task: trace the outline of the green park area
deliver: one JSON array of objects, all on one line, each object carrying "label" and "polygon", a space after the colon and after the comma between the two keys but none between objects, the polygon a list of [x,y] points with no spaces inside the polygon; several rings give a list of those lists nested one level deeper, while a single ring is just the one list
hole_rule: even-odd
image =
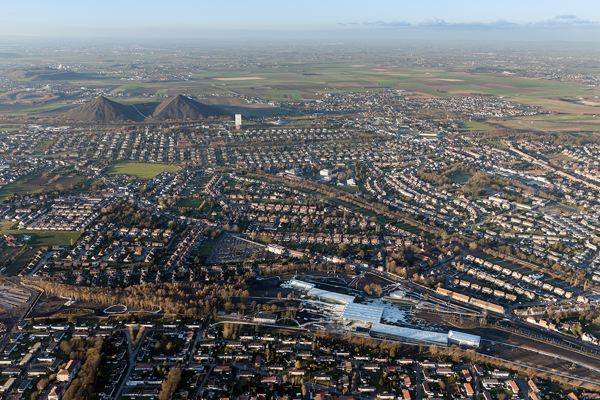
[{"label": "green park area", "polygon": [[15,236],[19,236],[26,235],[30,237],[30,244],[33,246],[52,246],[56,245],[63,246],[69,246],[75,243],[79,238],[82,232],[76,231],[47,231],[29,230],[7,229],[0,229],[0,234],[9,234]]},{"label": "green park area", "polygon": [[203,201],[199,199],[191,198],[181,198],[175,205],[175,207],[180,208],[199,208],[203,203]]},{"label": "green park area", "polygon": [[132,176],[141,179],[151,179],[164,172],[176,172],[181,169],[179,166],[171,164],[152,163],[130,162],[120,163],[111,166],[108,171],[109,174],[122,174]]},{"label": "green park area", "polygon": [[77,185],[85,182],[87,178],[78,174],[66,171],[60,172],[50,172],[32,173],[16,180],[0,188],[0,202],[10,198],[15,194],[22,195],[34,194],[44,192],[70,190]]}]

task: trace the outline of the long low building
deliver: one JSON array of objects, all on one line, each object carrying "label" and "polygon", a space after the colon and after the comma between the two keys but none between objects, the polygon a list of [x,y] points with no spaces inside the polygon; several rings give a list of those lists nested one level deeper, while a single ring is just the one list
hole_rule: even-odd
[{"label": "long low building", "polygon": [[308,291],[313,288],[315,287],[315,285],[311,283],[295,279],[293,279],[289,281],[288,285],[292,288],[298,290],[304,291]]},{"label": "long low building", "polygon": [[448,345],[448,333],[429,331],[416,329],[380,323],[376,323],[371,326],[370,335],[398,339],[413,342],[421,342],[426,343]]},{"label": "long low building", "polygon": [[[472,297],[450,290],[440,287],[436,288],[436,293],[445,297],[448,297],[454,300],[469,304],[487,311],[495,312],[499,314],[505,314],[505,309],[503,306],[473,297]],[[491,294],[493,290],[489,289],[489,293]]]},{"label": "long low building", "polygon": [[[293,279],[287,285],[295,289],[304,291],[307,296],[329,303],[344,305],[340,316],[342,320],[357,323],[366,328],[370,327],[369,334],[373,336],[419,343],[439,344],[443,345],[454,344],[462,346],[479,347],[481,338],[478,336],[450,330],[448,333],[423,330],[381,323],[385,307],[366,304],[354,303],[355,296],[348,295],[316,288],[314,284]],[[443,291],[452,292],[442,288],[437,289]]]},{"label": "long low building", "polygon": [[324,302],[343,305],[346,305],[354,302],[355,296],[329,291],[317,288],[315,284],[295,279],[293,279],[282,286],[305,292],[307,296],[317,299]]},{"label": "long low building", "polygon": [[480,346],[481,337],[477,335],[468,334],[461,332],[450,330],[448,336],[449,342],[463,346],[476,347],[476,348]]},{"label": "long low building", "polygon": [[335,292],[332,292],[321,289],[315,287],[309,290],[307,294],[309,296],[325,302],[337,304],[343,304],[345,305],[354,302],[355,296],[347,295]]}]

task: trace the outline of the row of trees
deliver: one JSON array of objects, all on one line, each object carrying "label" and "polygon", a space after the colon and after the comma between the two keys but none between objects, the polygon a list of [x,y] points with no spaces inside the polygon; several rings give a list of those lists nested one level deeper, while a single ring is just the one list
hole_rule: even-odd
[{"label": "row of trees", "polygon": [[182,374],[182,369],[178,367],[174,367],[169,370],[166,378],[163,382],[161,386],[161,390],[159,396],[159,400],[168,400],[172,399],[175,392],[180,383]]},{"label": "row of trees", "polygon": [[198,318],[216,315],[216,311],[222,307],[226,301],[232,298],[238,298],[244,301],[249,295],[246,285],[246,276],[238,276],[230,278],[229,282],[209,283],[169,283],[155,284],[151,283],[135,285],[123,288],[85,287],[68,285],[49,281],[27,278],[23,278],[23,282],[39,288],[54,296],[68,297],[74,300],[108,305],[113,304],[124,304],[130,309],[139,309],[149,311],[160,309],[164,313]]},{"label": "row of trees", "polygon": [[[95,386],[97,382],[98,370],[101,361],[104,342],[101,337],[91,337],[85,340],[80,338],[73,337],[73,338],[62,340],[59,345],[62,354],[71,360],[76,360],[83,363],[77,375],[65,392],[62,398],[68,400],[85,400],[95,398],[94,396],[96,391]],[[56,380],[56,374],[54,373],[47,377],[43,377],[37,382],[34,390],[30,395],[31,400],[39,399],[43,391],[48,390],[48,385]]]},{"label": "row of trees", "polygon": [[79,371],[63,395],[63,400],[70,400],[89,399],[94,398],[96,390],[95,385],[102,354],[102,349],[103,341],[101,337],[89,338],[88,342],[89,346],[85,352],[84,358],[81,360],[83,363]]}]

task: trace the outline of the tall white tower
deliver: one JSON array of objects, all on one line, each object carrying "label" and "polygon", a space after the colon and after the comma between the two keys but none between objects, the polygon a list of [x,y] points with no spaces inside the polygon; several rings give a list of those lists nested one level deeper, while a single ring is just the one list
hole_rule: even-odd
[{"label": "tall white tower", "polygon": [[242,115],[240,114],[235,114],[235,127],[237,130],[241,129],[242,123]]}]

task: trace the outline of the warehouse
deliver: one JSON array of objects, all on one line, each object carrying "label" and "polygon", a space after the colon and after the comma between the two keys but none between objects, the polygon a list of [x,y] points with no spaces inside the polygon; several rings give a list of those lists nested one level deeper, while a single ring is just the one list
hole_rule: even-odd
[{"label": "warehouse", "polygon": [[440,332],[427,331],[392,325],[379,323],[374,323],[370,331],[370,335],[380,337],[392,338],[400,340],[405,340],[411,342],[421,342],[446,345],[448,344],[448,334]]}]

